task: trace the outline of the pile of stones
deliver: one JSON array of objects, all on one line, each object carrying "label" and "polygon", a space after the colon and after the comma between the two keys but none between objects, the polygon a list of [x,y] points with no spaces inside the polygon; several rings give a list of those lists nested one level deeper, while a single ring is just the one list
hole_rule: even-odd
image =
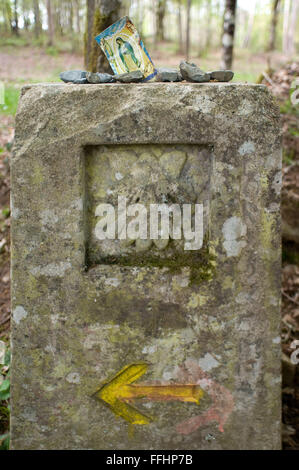
[{"label": "pile of stones", "polygon": [[[212,81],[225,82],[232,80],[234,73],[229,70],[219,70],[211,72],[205,72],[194,64],[183,61],[180,64],[180,70],[173,68],[161,68],[157,69],[156,82],[180,82],[184,80],[191,82],[203,83]],[[124,83],[136,83],[144,81],[144,76],[140,70],[135,71],[118,75],[111,75],[107,73],[94,73],[83,71],[68,71],[60,73],[60,79],[66,83],[83,84],[98,84],[119,82]]]}]

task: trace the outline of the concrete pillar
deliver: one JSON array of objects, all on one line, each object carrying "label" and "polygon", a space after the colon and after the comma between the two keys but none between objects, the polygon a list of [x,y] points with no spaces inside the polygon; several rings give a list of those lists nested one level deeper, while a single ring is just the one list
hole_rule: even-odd
[{"label": "concrete pillar", "polygon": [[[258,85],[217,83],[201,84],[177,84],[155,83],[135,85],[32,85],[24,87],[16,120],[16,138],[12,168],[12,412],[11,433],[12,449],[280,449],[280,199],[281,143],[279,111],[266,87]],[[192,250],[184,230],[181,239],[155,240],[149,239],[100,239],[103,203],[113,208],[116,233],[128,228],[132,215],[124,223],[125,205],[139,204],[149,210],[152,204],[176,205],[183,212],[183,205],[190,205],[194,224],[196,207],[202,208],[202,242]],[[112,211],[106,224],[114,224]]]}]

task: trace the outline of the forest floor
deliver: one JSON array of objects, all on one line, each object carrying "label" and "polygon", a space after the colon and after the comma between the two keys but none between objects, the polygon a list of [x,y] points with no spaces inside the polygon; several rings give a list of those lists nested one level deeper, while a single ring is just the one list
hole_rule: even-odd
[{"label": "forest floor", "polygon": [[[14,135],[14,118],[21,86],[25,83],[47,81],[51,82],[59,81],[59,73],[64,70],[73,69],[83,69],[83,58],[79,55],[68,53],[59,53],[54,49],[46,50],[36,47],[4,45],[0,44],[0,81],[5,83],[6,103],[0,107],[0,340],[9,343],[10,323],[10,170],[11,151]],[[288,360],[292,352],[291,343],[299,337],[299,248],[294,243],[284,242],[283,254],[282,303],[282,342],[285,359]],[[290,84],[294,77],[289,73],[289,69],[281,66],[286,60],[279,54],[273,54],[271,58],[271,67],[279,71],[270,78],[271,85],[267,79],[266,82],[279,99],[282,112],[284,137],[284,171],[299,160],[299,141],[298,116],[290,104],[289,97]],[[285,449],[299,449],[299,369],[288,361],[283,368],[284,377],[283,382],[283,441]],[[268,54],[248,55],[247,51],[236,51],[236,58],[234,68],[236,70],[235,81],[256,82],[263,71],[268,70]],[[156,66],[177,66],[184,57],[174,53],[173,44],[163,43],[151,55]],[[206,57],[198,58],[194,57],[190,59],[206,70],[217,69],[220,57],[216,52]],[[8,423],[7,412],[0,411],[0,451],[1,449],[1,436],[7,431]]]},{"label": "forest floor", "polygon": [[[57,48],[47,48],[23,46],[18,46],[8,43],[1,44],[1,37],[0,39],[0,79],[6,83],[13,83],[21,85],[27,82],[54,81],[59,81],[59,73],[64,70],[77,69],[81,70],[84,69],[82,55],[66,52]],[[262,72],[268,68],[269,60],[272,68],[277,69],[285,63],[285,58],[280,52],[270,53],[259,53],[253,54],[244,49],[235,50],[234,67],[235,74],[234,81],[246,81],[255,83]],[[163,42],[154,47],[149,46],[150,54],[156,67],[178,67],[181,60],[184,60],[184,55],[177,53],[174,44],[170,42]],[[206,71],[211,70],[218,70],[220,61],[220,51],[212,51],[207,55],[199,56],[193,52],[190,57],[190,61],[194,62]]]}]

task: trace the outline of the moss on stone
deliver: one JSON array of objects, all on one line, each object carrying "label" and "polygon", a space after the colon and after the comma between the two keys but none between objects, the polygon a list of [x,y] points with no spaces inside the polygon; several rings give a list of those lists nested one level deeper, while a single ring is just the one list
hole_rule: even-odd
[{"label": "moss on stone", "polygon": [[[105,24],[108,18],[104,15],[102,15],[99,8],[97,8],[95,12],[94,18],[93,29],[93,36],[94,38],[99,34],[105,29]],[[88,70],[89,71],[94,73],[98,71],[98,58],[100,53],[99,48],[99,47],[96,41],[93,41],[91,47],[91,51],[89,59]]]},{"label": "moss on stone", "polygon": [[[128,255],[114,256],[108,255],[100,258],[98,264],[111,265],[115,265],[131,267],[143,267],[168,268],[170,273],[181,273],[183,268],[187,267],[190,268],[189,285],[201,284],[204,281],[210,281],[213,277],[215,271],[216,261],[216,256],[210,252],[208,245],[205,242],[203,248],[199,251],[186,251],[183,253],[174,252],[170,258],[164,258],[148,253],[137,253]],[[87,261],[86,266],[90,265]]]}]

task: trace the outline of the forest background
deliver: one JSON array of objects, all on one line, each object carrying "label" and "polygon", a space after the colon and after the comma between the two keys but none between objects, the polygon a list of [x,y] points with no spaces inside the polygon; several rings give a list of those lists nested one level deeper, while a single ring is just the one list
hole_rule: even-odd
[{"label": "forest background", "polygon": [[0,450],[7,450],[9,446],[10,355],[9,351],[10,315],[10,161],[14,135],[14,120],[21,88],[25,83],[58,82],[60,72],[70,69],[100,71],[108,68],[94,37],[120,17],[128,15],[136,26],[156,66],[178,67],[181,60],[188,59],[207,71],[223,68],[232,69],[235,73],[234,82],[265,83],[276,96],[281,110],[283,130],[283,187],[282,191],[283,247],[282,309],[283,389],[282,397],[283,409],[283,441],[285,449],[299,449],[299,367],[291,361],[294,341],[299,339],[299,106],[291,98],[299,84],[299,23],[299,0],[46,0],[0,0]]}]

